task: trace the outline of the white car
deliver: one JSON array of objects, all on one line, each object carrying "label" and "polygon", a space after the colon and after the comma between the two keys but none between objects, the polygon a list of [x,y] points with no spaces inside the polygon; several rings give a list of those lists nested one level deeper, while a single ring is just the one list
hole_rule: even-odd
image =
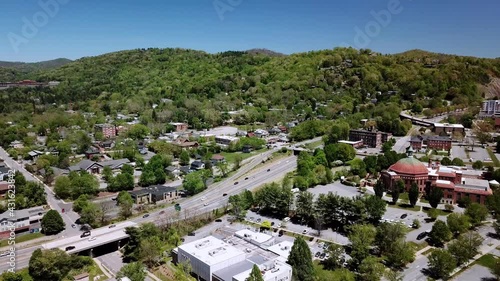
[{"label": "white car", "polygon": [[287,216],[286,219],[285,217],[283,221],[285,222],[289,222],[290,220],[289,216],[288,218]]},{"label": "white car", "polygon": [[207,198],[205,197],[203,197],[202,196],[201,201],[203,201]]},{"label": "white car", "polygon": [[93,241],[96,240],[96,237],[91,237],[87,240],[89,241]]},{"label": "white car", "polygon": [[309,233],[308,232],[307,228],[306,230],[305,228],[302,233],[305,234]]},{"label": "white car", "polygon": [[204,206],[208,206],[208,203],[204,203]]}]

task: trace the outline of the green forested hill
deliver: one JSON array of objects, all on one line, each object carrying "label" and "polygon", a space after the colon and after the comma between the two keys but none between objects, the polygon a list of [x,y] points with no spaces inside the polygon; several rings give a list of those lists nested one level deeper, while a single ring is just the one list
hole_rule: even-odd
[{"label": "green forested hill", "polygon": [[[337,49],[294,54],[285,56],[269,52],[230,52],[211,54],[199,51],[180,49],[140,49],[111,53],[99,56],[82,58],[58,68],[38,71],[32,74],[33,78],[42,81],[58,80],[62,82],[58,88],[36,90],[18,89],[3,93],[0,103],[0,111],[5,112],[22,108],[13,104],[27,103],[27,97],[37,97],[40,103],[72,103],[75,109],[93,110],[97,108],[107,114],[119,112],[140,113],[150,110],[153,103],[159,104],[162,97],[173,100],[172,104],[162,105],[157,109],[166,120],[184,120],[194,124],[206,122],[215,125],[228,118],[226,112],[243,109],[247,111],[233,119],[240,123],[255,121],[293,119],[299,114],[306,116],[321,115],[327,118],[335,118],[359,112],[366,112],[357,117],[387,113],[383,106],[373,106],[372,103],[390,105],[393,109],[408,108],[415,104],[441,111],[448,105],[442,100],[448,100],[452,106],[478,105],[482,98],[481,85],[488,84],[491,78],[500,77],[500,60],[485,59],[437,54],[416,50],[394,55],[383,55],[364,50],[337,48]],[[273,108],[282,111],[269,111]]]},{"label": "green forested hill", "polygon": [[14,82],[25,79],[30,79],[36,77],[36,72],[55,68],[62,66],[71,62],[71,60],[63,58],[52,60],[33,63],[16,62],[12,62],[0,61],[0,82]]}]

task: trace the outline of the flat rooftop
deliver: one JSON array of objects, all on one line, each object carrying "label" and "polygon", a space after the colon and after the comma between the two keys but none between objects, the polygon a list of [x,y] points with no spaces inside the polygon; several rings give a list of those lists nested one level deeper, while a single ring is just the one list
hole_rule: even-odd
[{"label": "flat rooftop", "polygon": [[489,188],[489,182],[486,180],[480,179],[466,178],[462,178],[462,183],[460,186],[460,187],[467,188],[472,188],[481,189],[485,190]]},{"label": "flat rooftop", "polygon": [[243,229],[243,230],[238,231],[235,233],[235,237],[236,236],[243,239],[247,239],[255,242],[259,244],[266,243],[264,242],[268,241],[273,238],[272,236],[264,233],[256,232],[247,229]]},{"label": "flat rooftop", "polygon": [[[42,245],[43,248],[48,249],[61,248],[59,249],[65,250],[66,247],[71,246],[75,246],[75,248],[67,253],[73,253],[85,250],[99,246],[105,244],[123,239],[129,236],[125,232],[126,227],[135,227],[138,225],[136,223],[127,221],[128,222],[118,223],[115,227],[111,228],[108,226],[92,230],[91,231],[91,236],[86,237],[82,238],[78,235],[69,237],[52,242],[48,243]],[[96,237],[96,240],[92,241],[87,241],[91,237]]]},{"label": "flat rooftop", "polygon": [[[260,269],[264,280],[274,280],[279,276],[285,271],[290,271],[292,270],[291,266],[278,260],[275,260],[259,266]],[[238,281],[246,281],[249,276],[251,272],[251,268],[235,276],[233,276],[233,280]]]},{"label": "flat rooftop", "polygon": [[293,243],[289,241],[283,241],[270,247],[267,250],[272,252],[286,259],[288,259],[289,254],[293,245]]},{"label": "flat rooftop", "polygon": [[245,252],[213,236],[209,236],[202,239],[189,243],[181,245],[177,248],[186,252],[208,265],[214,265],[222,262],[228,260],[238,257],[242,255],[244,256]]}]

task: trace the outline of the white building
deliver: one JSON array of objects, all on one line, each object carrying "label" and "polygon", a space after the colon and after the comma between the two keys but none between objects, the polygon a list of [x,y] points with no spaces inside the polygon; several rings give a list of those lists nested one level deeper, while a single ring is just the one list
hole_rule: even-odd
[{"label": "white building", "polygon": [[190,243],[184,244],[178,247],[178,262],[190,261],[192,267],[192,271],[205,281],[212,281],[212,274],[216,271],[229,267],[232,265],[245,261],[246,257],[246,253],[228,244],[223,241],[212,236],[207,237]]},{"label": "white building", "polygon": [[290,253],[291,249],[293,245],[293,242],[287,241],[283,241],[268,248],[267,250],[276,254],[280,256],[282,259],[287,260]]},{"label": "white building", "polygon": [[483,105],[480,112],[479,113],[479,118],[494,117],[499,115],[500,113],[500,100],[488,100],[483,102]]},{"label": "white building", "polygon": [[[291,280],[292,274],[292,267],[286,263],[279,260],[279,258],[261,265],[259,265],[264,281],[287,281]],[[232,281],[246,281],[250,274],[252,269],[249,269],[235,276],[233,276]]]},{"label": "white building", "polygon": [[215,142],[220,145],[224,145],[226,146],[232,144],[230,143],[235,143],[239,141],[239,139],[238,137],[228,136],[216,136],[215,138]]}]

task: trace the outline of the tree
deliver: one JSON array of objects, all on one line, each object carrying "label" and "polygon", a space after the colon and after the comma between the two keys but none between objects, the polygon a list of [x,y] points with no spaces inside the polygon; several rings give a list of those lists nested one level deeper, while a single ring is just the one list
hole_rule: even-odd
[{"label": "tree", "polygon": [[298,195],[296,201],[296,211],[297,215],[301,217],[302,221],[306,221],[310,219],[312,216],[314,212],[314,196],[315,195],[310,192],[305,191],[301,191]]},{"label": "tree", "polygon": [[43,230],[43,232],[47,235],[51,235],[56,234],[64,230],[65,228],[65,224],[61,216],[57,211],[53,210],[49,210],[43,217],[41,222],[41,226]]},{"label": "tree", "polygon": [[66,199],[71,197],[71,182],[68,176],[59,176],[56,180],[55,182],[54,191],[57,197],[61,199]]},{"label": "tree", "polygon": [[431,240],[433,244],[440,246],[451,239],[452,238],[452,234],[445,222],[439,220],[435,222],[429,235],[429,237]]},{"label": "tree", "polygon": [[205,188],[205,184],[202,178],[201,171],[197,171],[188,174],[184,177],[183,184],[184,189],[191,194],[196,194],[204,190]]},{"label": "tree", "polygon": [[382,223],[376,228],[375,244],[378,248],[380,252],[384,255],[394,251],[394,244],[400,240],[404,240],[407,230],[405,225],[400,223]]},{"label": "tree", "polygon": [[386,205],[387,205],[386,201],[379,198],[380,197],[372,196],[367,196],[362,199],[366,212],[366,217],[370,222],[374,223],[379,222],[382,217],[386,211]]},{"label": "tree", "polygon": [[457,240],[450,242],[448,246],[448,250],[452,255],[455,259],[459,265],[464,263],[468,261],[478,254],[479,252],[478,250],[484,240],[477,232],[470,231],[472,232],[465,233],[459,236]]},{"label": "tree", "polygon": [[312,258],[309,246],[307,244],[303,238],[299,236],[295,240],[289,255],[287,263],[291,265],[294,270],[292,272],[294,280],[309,281],[314,280],[314,270],[312,262]]},{"label": "tree", "polygon": [[335,244],[330,244],[327,249],[326,251],[328,254],[328,258],[323,261],[324,267],[325,269],[332,270],[340,268],[344,265],[343,264],[342,260],[345,253],[344,249],[342,246]]},{"label": "tree", "polygon": [[414,182],[413,182],[410,189],[409,188],[408,196],[410,203],[410,204],[413,208],[416,204],[418,200],[419,194],[419,190],[418,185]]},{"label": "tree", "polygon": [[429,272],[433,277],[437,279],[441,278],[444,279],[448,278],[449,274],[454,270],[456,266],[456,262],[452,255],[446,250],[440,249],[436,249],[429,255],[428,268]]},{"label": "tree", "polygon": [[183,149],[180,155],[179,160],[180,165],[184,166],[189,165],[190,161],[190,157],[188,151]]},{"label": "tree", "polygon": [[5,271],[1,276],[0,274],[1,280],[6,281],[23,281],[23,275],[19,273],[7,271]]},{"label": "tree", "polygon": [[463,160],[457,157],[458,158],[455,158],[453,159],[451,164],[454,166],[464,166],[464,164]]},{"label": "tree", "polygon": [[437,208],[437,207],[444,195],[442,190],[438,187],[432,186],[434,187],[431,187],[427,197],[428,201],[432,208]]},{"label": "tree", "polygon": [[436,220],[439,214],[438,210],[434,208],[433,208],[429,210],[428,209],[427,215],[428,213],[428,217],[433,221]]},{"label": "tree", "polygon": [[481,222],[485,220],[488,214],[488,209],[483,205],[473,202],[475,203],[472,203],[467,207],[464,214],[470,217],[470,221],[473,226],[477,226],[481,224]]},{"label": "tree", "polygon": [[387,254],[387,260],[388,264],[395,268],[403,268],[407,264],[413,262],[415,259],[415,251],[412,245],[401,239],[396,240],[398,241],[392,242],[392,251]]},{"label": "tree", "polygon": [[398,187],[396,187],[398,186],[394,187],[391,193],[392,197],[392,203],[395,204],[397,203],[400,195],[400,191]]},{"label": "tree", "polygon": [[120,280],[120,278],[127,277],[132,281],[144,281],[146,277],[146,274],[144,266],[140,263],[136,262],[132,262],[123,266],[117,274],[117,279]]},{"label": "tree", "polygon": [[255,263],[252,268],[251,272],[249,276],[245,281],[264,281],[262,274],[259,268]]},{"label": "tree", "polygon": [[452,164],[452,161],[447,157],[443,157],[441,160],[441,164],[445,166],[448,166]]},{"label": "tree", "polygon": [[389,270],[385,272],[384,276],[387,280],[388,281],[402,281],[404,280],[404,276],[399,272],[394,270]]},{"label": "tree", "polygon": [[125,219],[130,217],[132,214],[133,203],[134,203],[133,199],[129,193],[125,191],[122,191],[118,194],[117,199],[117,203],[120,208],[120,216]]},{"label": "tree", "polygon": [[362,261],[359,266],[358,271],[360,275],[359,276],[359,280],[364,281],[375,281],[380,280],[383,276],[385,269],[384,265],[381,264],[378,260],[378,259],[372,256],[369,256]]},{"label": "tree", "polygon": [[111,181],[113,177],[113,173],[111,167],[107,166],[106,165],[103,169],[102,173],[103,177],[104,180],[109,183]]},{"label": "tree", "polygon": [[376,231],[374,227],[370,225],[364,224],[356,224],[350,227],[350,232],[348,236],[350,241],[352,250],[351,255],[354,260],[355,264],[360,264],[362,260],[369,256],[369,252],[370,248],[375,240],[376,235]]},{"label": "tree", "polygon": [[74,256],[70,256],[62,250],[58,249],[45,250],[37,249],[33,253],[29,261],[28,270],[33,281],[44,281],[48,280],[55,281],[59,281],[67,278],[68,273],[72,270],[79,270],[93,264],[93,260],[88,257]]},{"label": "tree", "polygon": [[88,224],[92,226],[93,227],[97,227],[99,222],[99,218],[103,217],[103,212],[99,206],[94,203],[89,202],[88,205],[84,206],[80,213],[80,221],[84,224]]},{"label": "tree", "polygon": [[144,262],[147,267],[151,268],[155,266],[158,262],[162,254],[162,246],[163,244],[157,236],[146,237],[146,238],[140,242],[139,253],[140,260]]},{"label": "tree", "polygon": [[228,172],[228,163],[224,161],[223,161],[216,163],[216,166],[221,173],[222,175],[222,177],[226,177]]},{"label": "tree", "polygon": [[456,235],[457,234],[465,233],[471,226],[471,224],[469,221],[469,216],[461,214],[453,213],[447,216],[447,224],[451,232]]},{"label": "tree", "polygon": [[326,145],[324,150],[327,160],[331,163],[337,160],[339,160],[345,163],[346,162],[351,160],[355,157],[356,153],[355,149],[351,146],[347,144],[341,143],[335,143],[337,144],[332,144]]},{"label": "tree", "polygon": [[479,160],[475,161],[472,165],[472,168],[478,170],[479,170],[483,168],[483,162]]},{"label": "tree", "polygon": [[375,185],[374,188],[375,196],[382,198],[385,191],[385,187],[382,180],[380,178]]},{"label": "tree", "polygon": [[491,270],[492,274],[497,277],[497,280],[500,280],[500,260],[497,260],[494,264],[492,269]]}]

